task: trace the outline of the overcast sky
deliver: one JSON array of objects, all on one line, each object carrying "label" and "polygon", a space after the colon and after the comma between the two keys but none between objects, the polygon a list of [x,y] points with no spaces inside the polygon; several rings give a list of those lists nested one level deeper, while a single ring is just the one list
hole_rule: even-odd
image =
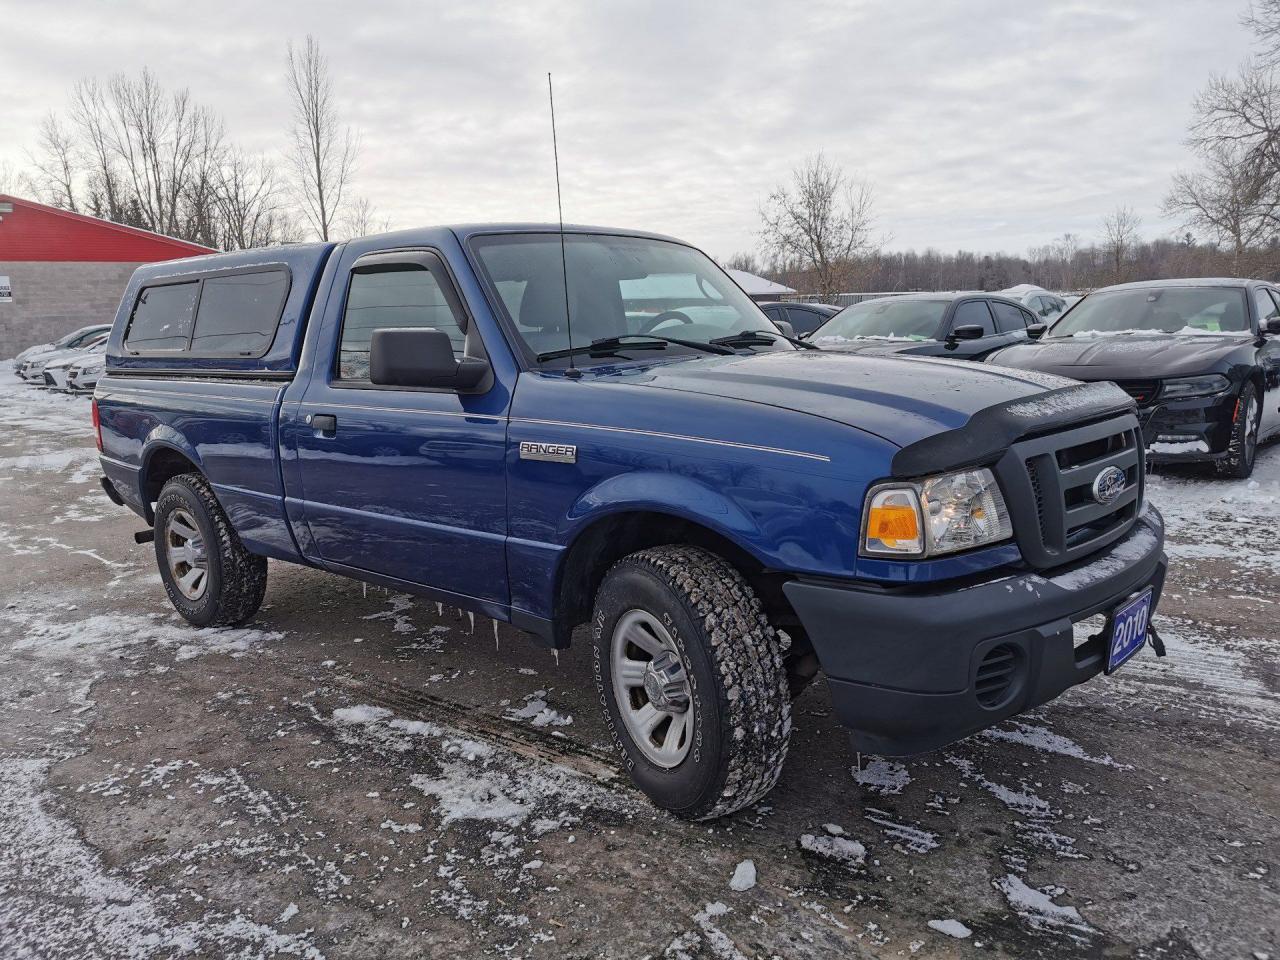
[{"label": "overcast sky", "polygon": [[1095,239],[1104,215],[1119,203],[1134,206],[1149,237],[1175,229],[1158,211],[1173,170],[1190,162],[1184,143],[1192,98],[1211,72],[1232,70],[1247,53],[1249,37],[1238,21],[1246,0],[868,0],[864,2],[490,3],[163,3],[62,1],[51,4],[0,2],[0,160],[22,167],[43,113],[62,109],[75,79],[150,66],[168,87],[185,87],[224,117],[230,137],[255,150],[281,150],[290,114],[283,78],[285,41],[313,32],[330,60],[345,116],[363,140],[357,187],[395,227],[477,220],[555,219],[545,73],[555,73],[566,220],[648,229],[680,236],[721,257],[756,247],[760,201],[806,155],[817,151],[875,185],[880,229],[893,247],[1021,251],[1068,231]]}]

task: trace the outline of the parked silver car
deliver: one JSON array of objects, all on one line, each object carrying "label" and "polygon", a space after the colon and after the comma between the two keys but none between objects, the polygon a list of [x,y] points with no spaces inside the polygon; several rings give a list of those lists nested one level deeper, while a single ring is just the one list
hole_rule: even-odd
[{"label": "parked silver car", "polygon": [[41,355],[64,349],[86,346],[96,338],[110,332],[110,324],[94,324],[76,330],[51,343],[44,343],[31,346],[18,353],[13,359],[13,370],[20,373],[23,362]]}]

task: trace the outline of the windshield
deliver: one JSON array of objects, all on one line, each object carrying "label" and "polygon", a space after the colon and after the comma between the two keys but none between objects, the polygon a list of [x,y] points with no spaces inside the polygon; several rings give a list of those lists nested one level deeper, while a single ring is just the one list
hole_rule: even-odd
[{"label": "windshield", "polygon": [[[565,234],[565,249],[574,347],[581,347],[601,338],[650,334],[704,344],[731,334],[755,330],[774,333],[777,329],[720,268],[698,251],[673,242],[620,236]],[[482,235],[472,242],[482,267],[499,296],[511,326],[533,358],[569,347],[559,234]],[[624,344],[610,347],[610,357],[653,356],[654,352]],[[753,350],[793,350],[781,337],[749,346]],[[666,342],[662,354],[702,354],[688,346]],[[543,360],[545,365],[564,366],[567,356]],[[590,354],[578,354],[576,364],[594,362]]]},{"label": "windshield", "polygon": [[1127,335],[1159,333],[1192,335],[1247,333],[1249,328],[1244,289],[1219,287],[1168,287],[1097,292],[1084,297],[1047,332],[1048,337]]},{"label": "windshield", "polygon": [[876,338],[922,340],[935,339],[948,304],[948,300],[878,299],[853,305],[843,310],[816,331],[810,339],[816,344],[832,343],[859,338]]}]

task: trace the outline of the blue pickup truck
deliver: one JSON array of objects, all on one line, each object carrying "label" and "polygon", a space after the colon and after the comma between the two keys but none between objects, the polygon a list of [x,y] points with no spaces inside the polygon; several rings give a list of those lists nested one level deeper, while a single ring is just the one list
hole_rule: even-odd
[{"label": "blue pickup truck", "polygon": [[[1121,664],[1145,645],[1166,570],[1161,516],[1145,502],[1143,451],[1132,398],[1112,385],[940,360],[850,356],[814,350],[779,331],[719,267],[698,250],[671,238],[603,228],[491,225],[413,230],[356,240],[223,254],[145,266],[133,275],[116,318],[93,407],[107,494],[145,519],[169,600],[193,625],[234,625],[254,616],[265,594],[268,558],[299,563],[440,600],[514,625],[550,647],[565,648],[582,625],[608,729],[633,780],[660,806],[693,820],[721,816],[760,799],[778,779],[790,737],[792,697],[822,670],[834,708],[859,751],[896,756],[931,750],[1036,705]],[[1106,628],[1077,639],[1072,624],[1103,614]]]}]

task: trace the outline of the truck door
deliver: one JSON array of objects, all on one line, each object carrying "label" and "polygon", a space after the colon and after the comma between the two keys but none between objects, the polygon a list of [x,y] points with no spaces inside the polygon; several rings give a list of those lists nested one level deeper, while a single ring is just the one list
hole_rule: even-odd
[{"label": "truck door", "polygon": [[505,557],[506,515],[504,464],[509,394],[497,383],[480,394],[461,394],[453,390],[378,386],[369,381],[369,348],[372,332],[380,328],[431,327],[448,332],[458,356],[484,356],[484,347],[440,255],[423,249],[363,255],[336,279],[316,348],[315,369],[296,413],[293,426],[306,522],[323,565],[342,572],[370,571],[400,581],[506,606],[509,601]]}]

